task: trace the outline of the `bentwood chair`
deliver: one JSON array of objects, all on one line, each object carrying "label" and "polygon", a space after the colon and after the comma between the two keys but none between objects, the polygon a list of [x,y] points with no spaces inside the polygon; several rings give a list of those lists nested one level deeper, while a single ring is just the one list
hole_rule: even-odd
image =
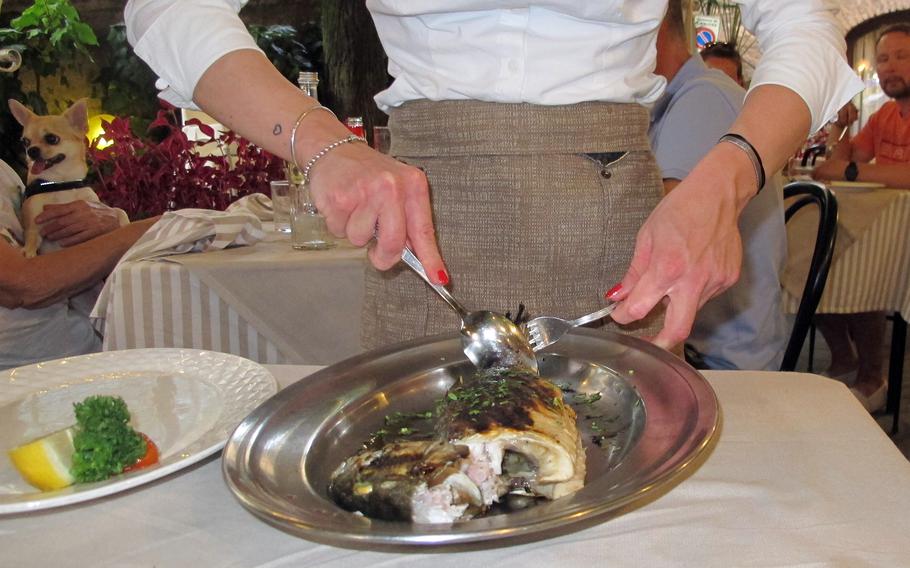
[{"label": "bentwood chair", "polygon": [[[800,300],[795,320],[784,354],[780,368],[781,371],[794,371],[797,362],[812,324],[813,318],[825,286],[832,257],[837,229],[837,203],[834,194],[823,185],[815,182],[794,182],[784,186],[784,199],[799,197],[785,211],[785,221],[789,221],[794,214],[806,205],[815,204],[820,213],[815,246],[802,296]],[[708,369],[697,350],[686,344],[685,349],[686,362],[698,369]],[[810,337],[810,371],[812,357],[814,350],[814,332]]]},{"label": "bentwood chair", "polygon": [[[780,371],[793,371],[810,329],[815,312],[825,287],[834,249],[837,230],[837,202],[833,193],[820,183],[799,181],[790,183],[784,187],[784,199],[797,198],[785,211],[785,221],[789,221],[795,213],[807,205],[815,204],[819,212],[819,220],[815,245],[806,281],[799,304],[794,324],[784,355]],[[814,332],[810,341],[810,360],[814,350]]]}]

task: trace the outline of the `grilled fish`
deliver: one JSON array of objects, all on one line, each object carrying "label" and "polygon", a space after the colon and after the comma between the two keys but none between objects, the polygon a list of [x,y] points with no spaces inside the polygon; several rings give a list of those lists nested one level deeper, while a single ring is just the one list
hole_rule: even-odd
[{"label": "grilled fish", "polygon": [[329,489],[330,496],[342,507],[376,518],[424,523],[445,523],[468,519],[484,512],[508,494],[553,499],[571,494],[584,486],[585,452],[577,426],[575,411],[564,402],[559,388],[530,371],[507,369],[494,369],[480,372],[449,389],[437,408],[436,436],[430,440],[402,440],[389,442],[378,448],[369,448],[348,459],[333,473]]}]

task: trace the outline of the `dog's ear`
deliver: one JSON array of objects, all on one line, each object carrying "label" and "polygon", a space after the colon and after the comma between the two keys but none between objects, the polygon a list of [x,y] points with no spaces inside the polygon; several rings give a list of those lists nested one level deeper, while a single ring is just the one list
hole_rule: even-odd
[{"label": "dog's ear", "polygon": [[77,101],[62,114],[64,116],[72,127],[83,134],[88,133],[87,99],[83,98]]},{"label": "dog's ear", "polygon": [[9,99],[8,101],[9,107],[13,115],[19,123],[24,127],[37,115],[15,99]]}]

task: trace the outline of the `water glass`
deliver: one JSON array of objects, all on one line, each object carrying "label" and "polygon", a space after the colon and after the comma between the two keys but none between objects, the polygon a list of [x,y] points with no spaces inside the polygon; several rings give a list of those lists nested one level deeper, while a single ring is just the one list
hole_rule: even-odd
[{"label": "water glass", "polygon": [[290,216],[290,206],[289,183],[287,180],[270,181],[271,199],[273,212],[274,230],[283,233],[291,233]]},{"label": "water glass", "polygon": [[322,250],[330,248],[336,245],[327,229],[324,217],[319,214],[312,200],[308,184],[301,184],[293,183],[291,187],[291,205],[290,209],[291,223],[291,244],[294,249],[303,250]]},{"label": "water glass", "polygon": [[391,134],[388,127],[380,126],[374,126],[373,131],[373,148],[378,151],[385,154],[389,154],[391,145]]}]

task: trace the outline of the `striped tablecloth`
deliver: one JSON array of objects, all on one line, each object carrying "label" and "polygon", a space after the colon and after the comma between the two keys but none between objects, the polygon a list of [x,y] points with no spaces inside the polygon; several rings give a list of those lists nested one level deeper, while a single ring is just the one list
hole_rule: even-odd
[{"label": "striped tablecloth", "polygon": [[263,363],[330,364],[360,352],[360,312],[362,303],[365,251],[344,244],[328,251],[294,251],[286,237],[267,232],[266,239],[249,246],[125,262],[118,267],[110,280],[110,298],[102,322],[105,350],[151,347],[187,347],[235,354]]},{"label": "striped tablecloth", "polygon": [[282,363],[288,360],[267,337],[261,334],[201,280],[179,264],[165,261],[140,261],[123,264],[119,272],[111,308],[105,321],[103,347],[104,351],[148,347],[181,347],[202,349],[235,354],[264,363]]},{"label": "striped tablecloth", "polygon": [[[838,202],[838,232],[834,256],[825,290],[817,310],[818,313],[851,313],[875,311],[900,312],[906,319],[910,313],[910,195],[910,191],[893,189],[833,188]],[[814,207],[808,206],[800,210],[787,224],[789,255],[788,264],[783,277],[785,310],[795,314],[801,296],[814,243],[818,217]]]}]

